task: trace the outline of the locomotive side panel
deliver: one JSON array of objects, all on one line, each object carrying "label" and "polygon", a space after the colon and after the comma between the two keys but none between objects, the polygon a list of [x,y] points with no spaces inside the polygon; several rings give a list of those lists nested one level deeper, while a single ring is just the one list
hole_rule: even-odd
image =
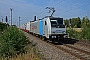
[{"label": "locomotive side panel", "polygon": [[39,35],[43,36],[43,21],[41,19],[40,22],[39,27],[40,27],[39,31]]},{"label": "locomotive side panel", "polygon": [[51,27],[50,20],[49,18],[45,18],[44,20],[43,18],[43,36],[44,36],[49,39],[49,36],[51,32],[50,29],[51,29],[50,25]]}]

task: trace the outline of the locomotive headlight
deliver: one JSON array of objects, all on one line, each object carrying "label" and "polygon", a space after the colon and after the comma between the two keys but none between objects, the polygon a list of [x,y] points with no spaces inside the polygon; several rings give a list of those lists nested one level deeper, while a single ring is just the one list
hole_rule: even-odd
[{"label": "locomotive headlight", "polygon": [[68,38],[68,35],[64,35],[64,38]]},{"label": "locomotive headlight", "polygon": [[56,36],[52,36],[52,38],[56,38]]}]

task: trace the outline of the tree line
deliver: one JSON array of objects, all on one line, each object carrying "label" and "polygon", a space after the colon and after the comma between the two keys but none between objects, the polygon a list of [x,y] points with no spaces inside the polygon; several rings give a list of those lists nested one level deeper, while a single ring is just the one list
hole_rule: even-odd
[{"label": "tree line", "polygon": [[[67,29],[67,33],[69,33],[69,37],[72,38],[78,39],[82,39],[88,41],[86,40],[90,41],[90,21],[88,17],[87,16],[83,17],[81,20],[80,17],[69,19],[64,20],[65,24],[67,28],[72,28],[68,30]],[[81,32],[78,32],[72,29],[73,28],[81,28]]]},{"label": "tree line", "polygon": [[90,21],[88,17],[86,16],[84,17],[82,18],[84,19],[80,19],[80,17],[68,19],[65,19],[64,21],[67,28],[69,27],[74,28],[90,28]]}]

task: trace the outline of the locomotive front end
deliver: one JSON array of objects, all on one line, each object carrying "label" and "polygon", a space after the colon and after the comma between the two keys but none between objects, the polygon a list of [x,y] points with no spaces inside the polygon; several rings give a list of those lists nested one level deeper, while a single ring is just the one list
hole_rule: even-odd
[{"label": "locomotive front end", "polygon": [[53,39],[54,38],[58,39],[62,39],[67,38],[66,29],[65,24],[64,26],[63,18],[50,18],[51,26],[51,34],[50,38]]}]

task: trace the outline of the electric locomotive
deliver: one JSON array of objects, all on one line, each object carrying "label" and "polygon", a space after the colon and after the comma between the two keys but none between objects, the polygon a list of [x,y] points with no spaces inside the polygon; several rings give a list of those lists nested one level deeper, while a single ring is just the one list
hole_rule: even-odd
[{"label": "electric locomotive", "polygon": [[44,17],[42,21],[43,21],[43,34],[42,35],[46,38],[52,40],[53,43],[55,40],[61,41],[59,40],[62,39],[63,39],[68,37],[66,33],[66,29],[63,18],[60,18],[48,16],[46,17]]}]

